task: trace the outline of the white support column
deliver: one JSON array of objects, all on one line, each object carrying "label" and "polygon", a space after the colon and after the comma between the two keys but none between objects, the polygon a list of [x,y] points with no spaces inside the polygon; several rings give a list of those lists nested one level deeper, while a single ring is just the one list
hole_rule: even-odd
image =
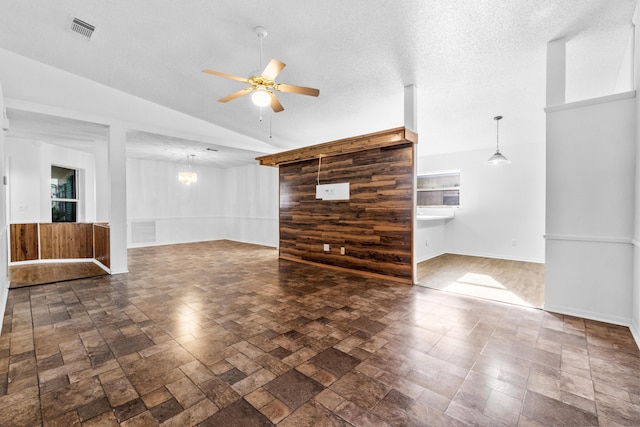
[{"label": "white support column", "polygon": [[109,216],[110,232],[110,265],[111,273],[115,274],[128,272],[127,257],[126,178],[126,128],[120,124],[112,124],[109,129],[108,153],[110,194]]},{"label": "white support column", "polygon": [[[2,122],[3,126],[0,126],[0,334],[2,330],[2,320],[4,317],[9,288],[8,272],[9,252],[9,246],[8,225],[9,219],[7,215],[7,177],[8,173],[6,169],[4,134],[3,127],[8,126],[8,122]],[[0,84],[0,117],[4,111],[4,101]]]},{"label": "white support column", "polygon": [[97,142],[95,150],[95,172],[96,222],[108,222],[110,213],[110,198],[109,165],[109,141],[107,140]]},{"label": "white support column", "polygon": [[[417,133],[417,89],[415,85],[409,85],[404,87],[404,127],[407,129]],[[412,153],[414,165],[413,184],[413,204],[414,206],[412,218],[412,233],[415,235],[411,238],[415,243],[416,224],[416,190],[417,150],[415,143],[412,148]],[[412,249],[412,280],[413,284],[418,284],[417,275],[416,250],[414,242],[414,246]]]},{"label": "white support column", "polygon": [[565,104],[566,88],[566,39],[560,38],[547,43],[547,56],[546,106],[551,106]]},{"label": "white support column", "polygon": [[408,129],[417,133],[417,89],[415,85],[409,85],[404,87],[404,127]]}]

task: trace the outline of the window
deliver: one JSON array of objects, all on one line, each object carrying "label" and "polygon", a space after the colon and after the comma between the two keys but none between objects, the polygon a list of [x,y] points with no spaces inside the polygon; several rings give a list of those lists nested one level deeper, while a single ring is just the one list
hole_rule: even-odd
[{"label": "window", "polygon": [[417,180],[417,206],[451,206],[456,207],[460,205],[459,195],[460,187],[460,171],[449,171],[445,172],[438,172],[418,175]]},{"label": "window", "polygon": [[57,166],[51,166],[51,196],[52,222],[77,222],[77,208],[78,204],[77,193],[77,175],[76,170]]}]

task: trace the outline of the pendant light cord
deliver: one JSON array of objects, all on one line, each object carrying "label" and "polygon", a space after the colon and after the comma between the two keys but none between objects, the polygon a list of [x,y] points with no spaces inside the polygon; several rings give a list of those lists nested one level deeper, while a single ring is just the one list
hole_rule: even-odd
[{"label": "pendant light cord", "polygon": [[504,117],[500,116],[496,116],[495,115],[494,120],[496,120],[496,153],[499,153],[499,121]]},{"label": "pendant light cord", "polygon": [[497,127],[496,142],[496,151],[499,152],[499,119],[497,119],[496,122]]}]

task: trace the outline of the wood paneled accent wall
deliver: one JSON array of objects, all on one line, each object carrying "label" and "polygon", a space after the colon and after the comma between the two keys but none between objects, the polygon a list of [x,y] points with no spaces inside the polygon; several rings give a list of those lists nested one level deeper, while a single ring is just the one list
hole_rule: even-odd
[{"label": "wood paneled accent wall", "polygon": [[88,223],[44,223],[40,225],[40,231],[41,259],[58,259],[81,258],[93,258],[93,235],[92,224]]},{"label": "wood paneled accent wall", "polygon": [[108,225],[102,224],[93,224],[94,244],[94,258],[108,268],[110,268],[110,229]]},{"label": "wood paneled accent wall", "polygon": [[34,223],[28,224],[10,224],[10,230],[11,240],[10,244],[11,248],[11,261],[15,262],[22,261],[36,260],[39,256],[38,251],[38,224]]},{"label": "wood paneled accent wall", "polygon": [[110,267],[110,260],[109,225],[105,223],[32,223],[28,224],[10,224],[11,262],[28,261],[42,259],[71,259],[94,258],[108,268]]},{"label": "wood paneled accent wall", "polygon": [[[415,134],[405,135],[404,128],[328,143],[330,155],[320,145],[259,158],[262,164],[279,165],[280,195],[280,258],[317,263],[393,277],[398,281],[413,283],[413,260],[412,255],[415,167]],[[320,184],[350,183],[350,200],[338,201],[316,199],[316,183],[320,154],[323,154],[320,175]],[[323,244],[330,244],[331,250],[327,253],[323,249]],[[343,246],[346,252],[343,256],[340,251]],[[340,148],[341,142],[349,145]]]}]

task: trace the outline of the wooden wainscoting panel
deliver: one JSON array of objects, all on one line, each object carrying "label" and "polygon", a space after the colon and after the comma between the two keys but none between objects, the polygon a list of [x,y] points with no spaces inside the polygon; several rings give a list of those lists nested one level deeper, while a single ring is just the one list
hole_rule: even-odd
[{"label": "wooden wainscoting panel", "polygon": [[93,258],[93,225],[89,223],[48,223],[46,224],[40,224],[40,229],[41,259],[63,259],[86,258]]},{"label": "wooden wainscoting panel", "polygon": [[[350,199],[337,201],[316,199],[316,182],[318,175],[318,159],[302,161],[280,165],[280,256],[288,259],[319,263],[405,279],[410,283],[412,279],[412,247],[414,192],[414,144],[409,142],[402,145],[378,148],[327,157],[323,157],[320,173],[320,184],[328,184],[349,182],[350,186]],[[322,248],[325,243],[332,247],[327,253]],[[345,248],[346,254],[339,253],[341,246]]]},{"label": "wooden wainscoting panel", "polygon": [[32,223],[30,224],[10,224],[11,254],[11,261],[14,262],[34,260],[38,259],[38,223]]},{"label": "wooden wainscoting panel", "polygon": [[94,258],[106,267],[110,269],[110,229],[108,225],[98,224],[93,224],[94,242]]}]

